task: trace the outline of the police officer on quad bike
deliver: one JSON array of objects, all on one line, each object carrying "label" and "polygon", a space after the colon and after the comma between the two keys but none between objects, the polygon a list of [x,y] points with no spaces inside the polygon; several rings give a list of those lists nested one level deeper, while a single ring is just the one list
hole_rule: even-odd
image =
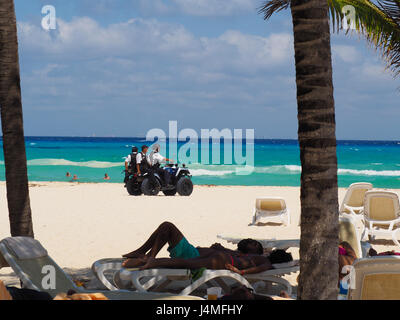
[{"label": "police officer on quad bike", "polygon": [[132,153],[126,158],[125,163],[125,177],[124,182],[126,188],[126,183],[127,183],[130,176],[130,175],[135,174],[140,176],[140,175],[145,173],[149,171],[150,167],[151,166],[146,154],[148,149],[148,146],[144,145],[140,148],[143,150],[139,153],[138,154],[138,149],[136,146],[132,147]]},{"label": "police officer on quad bike", "polygon": [[151,165],[151,169],[152,173],[157,173],[162,179],[163,183],[163,187],[170,188],[174,188],[174,186],[170,184],[171,179],[171,175],[168,171],[163,169],[160,167],[161,163],[168,162],[166,161],[173,162],[173,160],[167,158],[162,156],[159,152],[160,150],[160,145],[158,144],[154,144],[152,148],[153,150],[150,155],[149,157],[149,161]]},{"label": "police officer on quad bike", "polygon": [[128,155],[125,161],[125,177],[124,179],[125,187],[130,175],[135,172],[136,172],[136,157],[138,153],[138,149],[135,145],[134,147],[133,145],[131,154]]}]

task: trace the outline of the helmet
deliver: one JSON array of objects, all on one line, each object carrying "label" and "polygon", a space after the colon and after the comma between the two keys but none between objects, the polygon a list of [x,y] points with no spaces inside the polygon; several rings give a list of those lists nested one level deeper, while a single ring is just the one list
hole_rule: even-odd
[{"label": "helmet", "polygon": [[152,150],[155,152],[159,152],[160,150],[160,145],[159,144],[155,144],[152,146]]}]

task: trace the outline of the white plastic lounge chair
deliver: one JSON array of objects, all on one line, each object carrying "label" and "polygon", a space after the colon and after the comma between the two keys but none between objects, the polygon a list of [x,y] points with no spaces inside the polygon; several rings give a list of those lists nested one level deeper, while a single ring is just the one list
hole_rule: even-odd
[{"label": "white plastic lounge chair", "polygon": [[[224,281],[226,279],[232,279],[236,282],[250,288],[254,289],[249,281],[254,283],[262,281],[267,281],[277,283],[283,285],[288,294],[292,295],[292,285],[285,279],[279,277],[298,270],[297,261],[292,262],[273,265],[275,269],[269,270],[262,273],[254,274],[250,274],[243,276],[228,270],[205,270],[200,278],[184,288],[178,295],[188,295],[203,285],[208,285],[210,280],[214,280],[218,286],[222,288],[225,293],[229,293],[231,286]],[[126,269],[122,268],[114,274],[114,282],[116,287],[129,288],[134,288],[140,292],[157,291],[163,290],[172,282],[176,281],[191,280],[191,274],[189,269],[150,269],[146,270],[130,269]]]},{"label": "white plastic lounge chair", "polygon": [[[298,239],[281,240],[271,239],[265,239],[253,238],[252,236],[252,239],[256,240],[262,244],[263,248],[270,249],[283,249],[285,250],[292,247],[297,248],[301,247],[300,246],[300,240]],[[237,244],[243,239],[245,238],[241,237],[226,235],[217,235],[217,238],[221,239],[233,244]]]},{"label": "white plastic lounge chair", "polygon": [[[190,270],[186,269],[151,269],[138,271],[138,269],[126,269],[122,268],[122,259],[103,259],[95,262],[92,266],[92,270],[98,278],[108,289],[113,290],[133,288],[141,292],[164,290],[171,282],[186,280],[191,281],[191,275]],[[284,275],[290,274],[299,270],[298,259],[287,263],[273,264],[274,269],[256,274],[249,274],[244,277],[228,270],[208,270],[204,271],[202,277],[184,288],[179,294],[182,295],[188,295],[201,286],[210,284],[208,282],[212,280],[227,293],[230,291],[230,286],[222,279],[230,279],[252,289],[252,285],[248,282],[254,283],[267,281],[280,284],[285,287],[288,294],[292,295],[292,286],[286,279],[280,278]],[[298,247],[300,240],[291,240],[287,241],[277,241],[269,247],[280,248]],[[111,269],[116,271],[111,281],[103,274]],[[269,245],[274,242],[269,241]]]},{"label": "white plastic lounge chair", "polygon": [[263,218],[279,218],[284,225],[290,225],[290,213],[288,208],[287,208],[285,200],[282,198],[257,198],[255,205],[255,210],[253,218],[251,225],[255,225]]},{"label": "white plastic lounge chair", "polygon": [[[53,297],[60,293],[66,293],[71,289],[79,293],[87,293],[102,292],[108,299],[119,300],[141,300],[164,299],[177,299],[176,295],[153,293],[146,294],[124,290],[114,291],[89,291],[75,285],[71,279],[48,255],[46,250],[37,240],[27,237],[9,237],[0,241],[0,268],[10,266],[23,283],[23,287],[48,293]],[[179,296],[178,298],[184,300],[201,299],[197,297],[191,297]]]},{"label": "white plastic lounge chair", "polygon": [[[191,280],[191,272],[187,269],[150,269],[146,270],[130,269],[125,269],[123,268],[116,273],[115,278],[119,277],[119,280],[114,282],[121,283],[130,283],[130,288],[134,288],[140,292],[148,292],[150,289],[158,291],[162,290],[167,287],[167,285],[174,281]],[[211,280],[215,281],[217,286],[220,286],[225,293],[226,294],[230,292],[230,286],[222,279],[232,279],[236,282],[249,288],[254,289],[246,279],[239,274],[226,270],[205,270],[200,278],[190,284],[180,291],[179,295],[188,295],[203,285],[211,285]],[[141,282],[144,278],[145,282]],[[148,280],[145,278],[151,278]]]},{"label": "white plastic lounge chair", "polygon": [[354,183],[349,186],[340,207],[340,216],[351,216],[357,220],[355,221],[362,221],[363,218],[364,202],[365,193],[373,188],[373,185],[370,183],[361,182],[359,183]]},{"label": "white plastic lounge chair", "polygon": [[354,278],[353,283],[353,287],[350,286],[348,297],[349,300],[400,300],[400,256],[376,256],[373,257],[356,260],[353,265],[354,268],[353,272]]},{"label": "white plastic lounge chair", "polygon": [[394,243],[398,246],[400,246],[400,244],[397,238],[399,234],[400,226],[400,205],[397,193],[386,191],[369,191],[365,194],[364,209],[364,225],[363,238],[367,235],[373,239],[377,236],[391,236]]}]

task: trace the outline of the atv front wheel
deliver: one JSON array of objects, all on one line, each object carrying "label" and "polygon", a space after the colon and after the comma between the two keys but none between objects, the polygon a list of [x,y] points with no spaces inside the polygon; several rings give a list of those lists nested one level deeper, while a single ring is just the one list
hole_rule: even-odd
[{"label": "atv front wheel", "polygon": [[183,177],[181,177],[178,181],[177,186],[176,188],[179,195],[184,196],[190,196],[193,190],[193,184],[190,178],[185,176]]},{"label": "atv front wheel", "polygon": [[156,196],[160,192],[161,186],[157,179],[153,179],[147,178],[142,182],[141,188],[141,192],[142,191],[144,195]]}]

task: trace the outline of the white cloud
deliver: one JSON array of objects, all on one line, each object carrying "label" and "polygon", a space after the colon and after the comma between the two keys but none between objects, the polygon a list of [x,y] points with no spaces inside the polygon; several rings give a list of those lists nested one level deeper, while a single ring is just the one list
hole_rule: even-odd
[{"label": "white cloud", "polygon": [[380,80],[387,79],[385,80],[390,79],[391,76],[389,71],[385,69],[384,65],[382,63],[380,64],[376,64],[369,61],[369,62],[364,63],[361,68],[361,72],[363,76],[367,76],[371,79],[382,79]]},{"label": "white cloud", "polygon": [[268,37],[246,34],[239,31],[229,30],[218,37],[211,38],[205,37],[200,38],[196,37],[181,25],[163,23],[153,19],[132,19],[124,23],[114,24],[103,27],[94,20],[87,17],[81,17],[68,22],[58,19],[57,31],[51,34],[39,27],[28,23],[19,23],[19,33],[21,45],[25,50],[44,55],[56,55],[59,59],[73,60],[115,57],[126,61],[148,60],[152,57],[186,64],[199,63],[203,65],[205,71],[212,72],[232,69],[241,70],[245,72],[255,72],[259,69],[271,68],[289,61],[292,55],[292,36],[286,33],[272,34]]},{"label": "white cloud", "polygon": [[354,46],[344,45],[340,45],[334,44],[336,45],[332,45],[333,60],[334,58],[339,57],[342,61],[347,62],[354,62],[359,58],[359,54]]}]

